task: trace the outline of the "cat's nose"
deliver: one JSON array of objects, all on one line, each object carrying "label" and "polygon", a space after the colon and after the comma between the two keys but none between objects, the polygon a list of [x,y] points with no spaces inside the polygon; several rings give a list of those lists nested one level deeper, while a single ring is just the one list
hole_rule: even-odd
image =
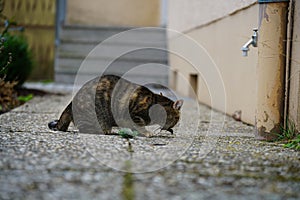
[{"label": "cat's nose", "polygon": [[48,127],[52,130],[56,131],[57,129],[58,120],[53,120],[55,121],[52,121],[48,123]]}]

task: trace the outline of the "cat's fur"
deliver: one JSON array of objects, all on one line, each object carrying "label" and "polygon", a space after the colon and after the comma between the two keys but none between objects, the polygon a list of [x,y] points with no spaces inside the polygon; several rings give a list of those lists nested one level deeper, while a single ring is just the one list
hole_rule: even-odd
[{"label": "cat's fur", "polygon": [[[49,128],[53,130],[67,131],[70,122],[74,122],[81,133],[112,134],[112,126],[126,127],[136,130],[146,136],[150,136],[150,133],[146,131],[145,126],[153,124],[159,124],[163,130],[167,130],[173,132],[171,128],[175,126],[179,120],[180,116],[180,109],[183,103],[183,100],[173,101],[161,94],[155,94],[145,87],[131,82],[127,80],[114,75],[105,75],[101,77],[93,79],[85,84],[74,97],[72,101],[65,109],[58,120],[48,123]],[[160,105],[162,109],[159,110],[154,114],[159,117],[149,118],[150,110],[153,105]]]}]

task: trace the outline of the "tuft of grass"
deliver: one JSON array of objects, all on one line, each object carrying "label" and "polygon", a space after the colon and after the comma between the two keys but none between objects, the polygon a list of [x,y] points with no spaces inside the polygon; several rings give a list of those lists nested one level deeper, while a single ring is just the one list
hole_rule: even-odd
[{"label": "tuft of grass", "polygon": [[278,140],[290,140],[295,138],[298,134],[297,129],[296,131],[296,126],[294,122],[288,119],[286,121],[286,127],[282,126],[280,128],[280,133],[276,135],[278,136]]},{"label": "tuft of grass", "polygon": [[285,148],[292,148],[298,150],[300,150],[300,134],[298,135],[297,136],[297,137],[291,140],[290,140],[285,144],[284,145]]},{"label": "tuft of grass", "polygon": [[42,83],[45,84],[53,83],[54,81],[50,79],[45,79],[47,80],[43,80]]},{"label": "tuft of grass", "polygon": [[298,150],[300,150],[300,135],[296,128],[296,126],[294,122],[288,119],[286,121],[286,127],[282,126],[280,128],[281,133],[277,134],[278,138],[277,139],[278,141],[282,141],[285,143],[284,146],[286,148],[292,148]]},{"label": "tuft of grass", "polygon": [[29,101],[33,98],[33,94],[29,94],[25,96],[18,96],[18,100],[21,102],[24,102],[25,103]]}]

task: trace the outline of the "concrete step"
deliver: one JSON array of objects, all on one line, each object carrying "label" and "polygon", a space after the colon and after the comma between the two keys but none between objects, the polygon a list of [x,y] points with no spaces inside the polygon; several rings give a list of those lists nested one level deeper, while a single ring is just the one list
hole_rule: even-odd
[{"label": "concrete step", "polygon": [[105,44],[97,47],[97,44],[91,44],[69,43],[62,43],[59,49],[59,58],[80,58],[84,59],[90,54],[89,58],[96,58],[101,59],[110,58],[115,59],[111,56],[117,55],[121,55],[125,52],[129,52],[124,56],[122,56],[122,59],[128,59],[148,61],[152,61],[165,63],[167,56],[168,56],[166,51],[160,50],[163,47],[156,47],[159,49],[142,49],[138,46],[134,45],[107,45]]},{"label": "concrete step", "polygon": [[[153,75],[149,74],[145,75],[139,74],[138,75],[128,74],[129,75],[125,76],[126,79],[131,81],[142,85],[149,84],[149,83],[152,84],[156,85],[167,86],[168,80],[168,76],[162,75]],[[57,72],[56,77],[57,80],[56,81],[57,83],[68,84],[74,84],[75,77],[76,78],[82,80],[87,80],[83,82],[85,82],[94,78],[96,77],[98,77],[93,74],[78,74],[76,75],[72,73],[63,73]]]},{"label": "concrete step", "polygon": [[[60,37],[61,41],[66,42],[89,43],[98,43],[103,41],[113,36],[113,40],[119,43],[137,43],[139,40],[141,44],[165,42],[166,36],[164,30],[159,28],[155,29],[151,28],[138,28],[133,31],[131,30],[135,28],[125,27],[99,27],[77,26],[66,26],[62,29]],[[117,34],[121,33],[125,31],[129,31],[133,34],[126,34],[126,37],[123,35],[121,40],[117,40],[119,39]]]},{"label": "concrete step", "polygon": [[[131,29],[127,27],[94,27],[72,26],[65,26],[61,32],[60,39],[60,44],[57,49],[55,72],[55,78],[56,82],[69,83],[73,83],[76,75],[95,76],[102,74],[103,72],[117,74],[121,75],[131,70],[130,76],[134,79],[141,81],[146,80],[154,83],[157,82],[167,84],[168,72],[167,68],[157,68],[154,64],[138,69],[135,67],[149,63],[153,63],[167,65],[168,55],[166,51],[166,33],[160,28],[154,30],[148,28],[135,30],[132,34],[122,34],[122,38],[116,34]],[[87,67],[78,71],[83,61]],[[106,69],[112,60],[114,62]]]},{"label": "concrete step", "polygon": [[131,73],[136,73],[134,74],[140,73],[149,74],[149,70],[151,75],[159,75],[164,74],[168,71],[166,67],[160,67],[161,63],[156,63],[142,62],[131,60],[118,60],[112,63],[108,60],[100,59],[102,60],[94,59],[90,59],[84,61],[80,59],[69,58],[59,59],[60,67],[55,71],[59,72],[72,73],[77,74],[75,73],[80,73],[101,74],[106,71],[111,73],[122,74],[127,72],[131,70]]}]

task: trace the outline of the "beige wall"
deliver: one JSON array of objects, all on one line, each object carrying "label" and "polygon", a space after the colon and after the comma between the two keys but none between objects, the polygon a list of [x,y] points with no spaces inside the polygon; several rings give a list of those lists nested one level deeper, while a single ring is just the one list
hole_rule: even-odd
[{"label": "beige wall", "polygon": [[175,30],[182,32],[207,24],[218,19],[224,18],[224,17],[229,15],[237,11],[245,8],[258,1],[256,0],[242,0],[244,1],[236,0],[228,0],[224,1],[220,0],[168,0],[168,27]]},{"label": "beige wall", "polygon": [[132,26],[136,27],[143,26],[160,26],[160,0],[98,0],[68,0],[67,7],[67,15],[66,20],[67,24],[73,24],[105,26]]},{"label": "beige wall", "polygon": [[[226,111],[222,106],[221,99],[218,99],[213,108],[224,111],[231,115],[236,111],[242,110],[242,120],[248,123],[255,124],[256,94],[256,82],[257,48],[250,47],[248,57],[242,57],[241,46],[249,40],[252,34],[252,28],[257,27],[258,15],[258,4],[253,4],[249,6],[254,1],[244,1],[244,6],[248,7],[237,11],[235,10],[237,3],[229,1],[232,7],[228,6],[224,7],[228,11],[220,12],[222,6],[214,1],[207,1],[209,6],[214,2],[216,6],[216,11],[212,6],[201,15],[209,15],[209,13],[219,13],[219,15],[213,15],[210,20],[215,21],[202,26],[191,28],[198,25],[193,24],[188,21],[190,25],[181,25],[177,20],[182,20],[182,16],[173,14],[172,8],[180,5],[171,5],[181,2],[177,0],[171,3],[169,0],[169,20],[170,28],[179,27],[180,30],[191,30],[184,32],[205,48],[220,71],[221,76],[223,80],[226,94]],[[204,58],[202,63],[194,68],[182,59],[170,54],[170,63],[172,70],[170,83],[181,93],[185,95],[190,95],[188,87],[181,77],[176,74],[177,80],[172,79],[175,71],[183,75],[188,81],[190,78],[190,74],[199,74],[197,90],[199,101],[211,105],[212,100],[207,88],[215,88],[211,85],[205,85],[205,77],[201,78],[201,75],[204,65],[207,71],[214,67],[212,63],[206,62]],[[205,3],[196,5],[195,1],[190,1],[195,3],[190,15],[196,12],[192,22],[196,22],[196,17],[201,21],[200,13],[206,7]],[[169,45],[171,51],[175,46],[178,38],[169,35]],[[182,4],[183,13],[187,12],[186,4]],[[234,14],[229,15],[224,13],[234,10]],[[226,16],[221,19],[215,20],[218,16]],[[191,49],[191,53],[198,54]],[[207,16],[207,21],[201,23],[205,23],[209,21]],[[228,4],[227,1],[221,4]],[[239,5],[239,9],[242,5]]]}]

